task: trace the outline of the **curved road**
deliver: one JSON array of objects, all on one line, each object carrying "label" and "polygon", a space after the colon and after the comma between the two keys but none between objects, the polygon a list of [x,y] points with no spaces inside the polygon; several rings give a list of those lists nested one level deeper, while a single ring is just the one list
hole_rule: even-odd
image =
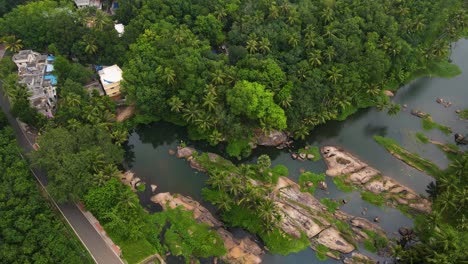
[{"label": "curved road", "polygon": [[[97,264],[123,264],[122,260],[117,256],[105,242],[101,236],[78,208],[75,204],[70,203],[60,204],[56,204],[60,211],[85,247],[89,252]],[[14,129],[18,143],[22,147],[24,154],[34,150],[32,146],[16,120],[10,113],[10,105],[8,100],[4,95],[2,82],[0,79],[0,106],[7,117],[10,124]],[[41,185],[43,186],[47,185],[47,178],[45,173],[46,172],[34,169],[30,169]],[[0,48],[0,61],[3,54]]]}]

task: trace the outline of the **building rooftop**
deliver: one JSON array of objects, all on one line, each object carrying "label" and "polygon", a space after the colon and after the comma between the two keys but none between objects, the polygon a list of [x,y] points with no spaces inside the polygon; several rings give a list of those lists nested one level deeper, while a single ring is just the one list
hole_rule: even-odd
[{"label": "building rooftop", "polygon": [[119,36],[122,36],[123,35],[125,31],[124,26],[123,24],[115,24],[114,27],[117,32],[118,32]]},{"label": "building rooftop", "polygon": [[122,71],[118,65],[112,65],[114,66],[104,67],[101,71],[100,69],[99,74],[101,81],[102,85],[108,85],[116,82],[120,82],[122,79]]}]

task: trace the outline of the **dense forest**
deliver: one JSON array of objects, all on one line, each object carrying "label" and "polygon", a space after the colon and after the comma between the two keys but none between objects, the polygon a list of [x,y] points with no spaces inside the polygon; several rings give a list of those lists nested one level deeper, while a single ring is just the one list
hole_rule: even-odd
[{"label": "dense forest", "polygon": [[0,169],[3,173],[0,173],[0,255],[1,263],[92,263],[90,256],[74,235],[56,215],[52,210],[52,207],[41,192],[29,170],[29,166],[21,157],[12,128],[8,126],[8,122],[2,112],[0,118]]},{"label": "dense forest", "polygon": [[[128,139],[128,130],[136,124],[163,120],[186,126],[192,139],[206,140],[213,145],[226,141],[228,154],[239,157],[248,155],[253,131],[287,130],[296,138],[303,138],[316,126],[330,120],[342,120],[360,108],[374,106],[394,114],[399,108],[384,95],[384,90],[392,90],[420,75],[450,76],[452,68],[447,59],[453,41],[466,34],[467,2],[462,0],[404,1],[390,0],[374,1],[314,0],[276,1],[216,0],[121,0],[114,16],[95,9],[76,9],[71,1],[7,1],[0,3],[0,35],[7,49],[14,52],[23,48],[55,54],[55,73],[58,77],[59,101],[54,119],[47,120],[29,107],[25,89],[16,83],[17,74],[8,54],[0,63],[0,77],[4,82],[4,88],[12,103],[13,114],[41,131],[38,143],[42,148],[30,156],[34,166],[40,166],[48,172],[48,190],[59,201],[81,201],[99,219],[110,236],[123,249],[123,257],[133,264],[154,253],[182,256],[187,261],[210,256],[221,256],[226,253],[218,235],[207,226],[195,222],[189,214],[177,209],[149,215],[139,204],[138,196],[117,180],[121,176],[118,167],[124,157],[122,145]],[[417,220],[416,230],[420,240],[401,242],[395,253],[402,263],[454,263],[466,260],[466,208],[456,201],[466,198],[467,158],[465,154],[452,165],[437,182],[437,189],[433,190],[434,213]],[[269,168],[269,158],[258,164],[239,168],[240,177],[222,190],[216,182],[225,179],[222,172],[215,172],[203,194],[219,208],[228,224],[263,234],[262,238],[274,251],[286,254],[308,245],[299,239],[286,248],[274,243],[286,239],[273,231],[279,217],[273,213],[258,215],[251,208],[260,204],[267,209],[273,207],[262,199],[265,194],[246,184],[248,173],[264,182],[275,181],[258,172],[262,168],[276,176],[285,174],[282,167]],[[25,165],[17,156],[11,133],[5,128],[2,133],[2,169],[13,174],[1,187],[8,197],[14,189],[18,201],[27,206],[15,207],[15,220],[27,207],[38,214],[38,220],[48,219],[46,223],[58,223],[36,199],[19,201],[18,193],[34,194],[34,185]],[[137,115],[131,122],[115,123],[115,104],[108,98],[84,90],[83,86],[95,77],[89,64],[110,65],[115,63],[123,67],[124,75],[124,94],[127,103],[136,105]],[[49,248],[30,237],[35,244],[19,249],[19,242],[25,239],[23,227],[13,230],[12,218],[1,218],[7,221],[0,241],[12,241],[0,245],[2,259],[18,259],[19,251],[28,252],[24,257],[34,256],[38,245]],[[45,254],[45,262],[60,262],[65,252],[70,263],[80,259],[60,237],[45,224],[36,222],[33,226],[54,238],[43,242],[59,244]],[[125,24],[125,34],[120,37],[114,29],[113,20]],[[232,193],[235,187],[240,194],[248,193],[245,199]],[[242,217],[250,214],[252,221],[246,224]],[[31,184],[16,186],[20,178]],[[14,172],[6,168],[19,166]]]}]

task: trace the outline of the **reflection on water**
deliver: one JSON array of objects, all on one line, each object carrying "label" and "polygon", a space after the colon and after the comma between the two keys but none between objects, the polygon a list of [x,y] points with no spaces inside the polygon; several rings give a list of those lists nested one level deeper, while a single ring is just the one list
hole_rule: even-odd
[{"label": "reflection on water", "polygon": [[[304,142],[299,141],[294,143],[296,149],[306,144],[322,146],[329,145],[336,145],[344,148],[383,173],[425,195],[426,186],[434,179],[406,165],[392,156],[374,141],[372,136],[377,135],[386,136],[394,139],[411,151],[430,159],[443,168],[448,165],[448,160],[440,150],[431,144],[424,145],[416,141],[414,134],[418,132],[425,132],[429,138],[443,142],[453,143],[453,135],[445,135],[437,130],[426,132],[421,129],[421,120],[411,115],[409,110],[416,108],[431,114],[435,121],[451,127],[455,133],[468,133],[468,122],[459,120],[453,110],[468,108],[468,41],[464,40],[459,42],[453,53],[453,61],[461,67],[464,73],[458,77],[450,79],[432,78],[421,78],[401,88],[393,100],[397,103],[409,105],[407,109],[394,116],[389,116],[385,113],[370,109],[361,110],[343,122],[333,121],[315,129]],[[165,123],[156,123],[151,125],[138,127],[131,135],[126,148],[126,166],[134,171],[136,175],[150,184],[158,185],[157,192],[172,192],[191,196],[196,199],[201,200],[201,191],[207,178],[206,174],[195,172],[186,162],[168,154],[169,149],[175,149],[181,140],[203,151],[209,151],[223,154],[222,146],[213,148],[204,143],[188,141],[186,129]],[[378,215],[381,220],[380,224],[392,238],[400,226],[412,226],[412,221],[395,209],[376,207],[360,199],[359,192],[341,193],[327,176],[328,192],[317,190],[316,198],[327,197],[338,200],[345,199],[349,202],[340,209],[354,215],[364,217],[371,220]],[[253,155],[242,162],[255,162],[258,156],[268,153],[272,160],[272,165],[283,164],[289,168],[290,178],[297,181],[301,169],[320,173],[325,171],[326,167],[324,161],[312,162],[302,162],[291,159],[289,150],[280,150],[273,148],[259,147],[253,151]],[[312,251],[308,249],[298,253],[285,256],[265,254],[264,263],[338,263],[332,259],[322,262],[317,259]],[[452,102],[452,108],[445,108],[434,101],[439,96]],[[148,187],[141,202],[149,206],[151,210],[156,210],[149,201],[150,192]],[[367,213],[362,216],[363,209],[367,207]]]}]

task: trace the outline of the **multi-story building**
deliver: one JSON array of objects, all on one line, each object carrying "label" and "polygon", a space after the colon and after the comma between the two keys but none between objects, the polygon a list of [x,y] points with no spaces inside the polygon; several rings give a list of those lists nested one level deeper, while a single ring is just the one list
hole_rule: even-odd
[{"label": "multi-story building", "polygon": [[119,67],[118,65],[113,65],[111,66],[102,68],[102,69],[98,71],[99,77],[100,75],[100,81],[105,92],[109,97],[114,97],[120,95],[120,83],[122,80],[122,71]]},{"label": "multi-story building", "polygon": [[56,78],[53,74],[52,76],[54,57],[50,55],[42,55],[31,50],[23,50],[18,53],[13,55],[12,59],[18,68],[18,83],[25,86],[29,93],[29,98],[31,105],[46,116],[51,116],[57,100],[56,89],[57,82]]}]

